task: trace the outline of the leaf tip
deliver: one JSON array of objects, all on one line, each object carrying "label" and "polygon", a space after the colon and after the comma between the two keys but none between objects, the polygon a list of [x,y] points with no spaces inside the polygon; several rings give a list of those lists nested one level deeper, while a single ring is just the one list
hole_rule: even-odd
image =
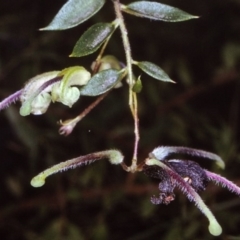
[{"label": "leaf tip", "polygon": [[202,16],[194,16],[191,18],[193,18],[197,19],[201,17]]},{"label": "leaf tip", "polygon": [[49,25],[45,27],[39,29],[39,31],[50,31],[59,30],[63,30],[61,28],[57,28]]},{"label": "leaf tip", "polygon": [[46,29],[46,27],[42,27],[44,28],[40,28],[37,30],[41,31],[45,31]]},{"label": "leaf tip", "polygon": [[72,58],[75,57],[81,57],[87,55],[85,54],[86,55],[82,54],[77,54],[73,52],[74,53],[72,53],[68,56]]}]

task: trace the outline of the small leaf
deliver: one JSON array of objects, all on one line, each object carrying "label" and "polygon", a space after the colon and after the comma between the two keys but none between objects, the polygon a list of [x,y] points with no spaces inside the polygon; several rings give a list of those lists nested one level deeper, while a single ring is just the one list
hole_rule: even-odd
[{"label": "small leaf", "polygon": [[[93,72],[100,72],[104,70],[111,69],[119,70],[119,71],[124,68],[123,64],[114,56],[110,55],[105,55],[107,56],[104,56],[100,59],[98,59],[91,64],[91,68]],[[119,81],[114,87],[115,88],[123,87],[122,86],[122,82]]]},{"label": "small leaf", "polygon": [[142,89],[142,84],[140,76],[139,76],[137,80],[133,86],[132,91],[136,93],[140,93]]},{"label": "small leaf", "polygon": [[86,85],[80,90],[81,94],[81,95],[90,96],[97,96],[102,94],[106,92],[115,86],[120,79],[121,73],[120,75],[121,72],[112,69],[108,69],[100,72],[93,76],[89,81],[87,85]]},{"label": "small leaf", "polygon": [[187,13],[177,8],[167,5],[156,2],[142,1],[139,1],[128,4],[127,6],[123,5],[121,7],[124,12],[137,16],[156,20],[160,20],[170,22],[176,22],[183,21],[195,18],[199,18],[196,16],[194,16]]},{"label": "small leaf", "polygon": [[159,80],[166,82],[170,82],[175,83],[174,81],[170,79],[168,75],[158,66],[153,63],[145,61],[139,62],[135,62],[134,60],[133,64],[135,64],[143,71],[147,74],[156,79]]},{"label": "small leaf", "polygon": [[40,29],[41,30],[63,30],[75,27],[76,26],[87,20],[91,17],[101,9],[105,2],[105,0],[68,0],[62,7],[56,15],[52,21],[47,27]]},{"label": "small leaf", "polygon": [[75,46],[74,47],[73,51],[70,56],[71,57],[80,57],[88,55],[94,52],[100,48],[101,46],[114,31],[115,29],[114,25],[110,23],[97,23],[91,27],[85,32],[83,34],[77,42]]}]

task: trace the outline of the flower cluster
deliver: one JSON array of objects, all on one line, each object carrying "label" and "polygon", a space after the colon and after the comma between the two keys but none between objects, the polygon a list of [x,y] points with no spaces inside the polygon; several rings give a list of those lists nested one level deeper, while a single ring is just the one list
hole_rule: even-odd
[{"label": "flower cluster", "polygon": [[145,174],[150,177],[161,180],[158,187],[160,192],[158,197],[154,196],[150,199],[153,204],[168,204],[175,199],[174,191],[175,187],[179,188],[187,197],[191,201],[195,202],[196,205],[209,220],[209,230],[211,234],[216,236],[220,235],[223,230],[212,213],[202,200],[198,193],[205,190],[209,182],[212,181],[223,186],[224,187],[240,196],[240,188],[236,185],[225,178],[202,168],[199,164],[191,160],[171,159],[166,159],[172,154],[183,154],[212,160],[216,160],[219,166],[224,167],[224,163],[218,155],[208,152],[200,150],[183,147],[159,147],[155,149],[149,154],[149,158],[145,159],[145,164],[142,169]]},{"label": "flower cluster", "polygon": [[0,109],[6,108],[12,103],[20,99],[21,103],[20,114],[23,116],[29,115],[31,113],[37,115],[45,113],[51,102],[60,102],[70,107],[79,99],[80,95],[80,91],[76,86],[86,85],[92,76],[85,68],[78,66],[63,69],[62,71],[56,71],[46,72],[36,76],[32,78],[25,84],[24,88],[18,91],[2,101],[0,104]]},{"label": "flower cluster", "polygon": [[[197,192],[205,190],[208,184],[209,180],[205,172],[198,163],[188,160],[184,161],[184,160],[165,160],[162,162],[176,173]],[[159,188],[160,192],[159,197],[155,197],[155,196],[150,199],[153,204],[168,204],[176,198],[173,192],[175,187],[178,185],[178,182],[171,173],[158,166],[151,166],[145,165],[143,168],[144,173],[150,177],[155,178],[161,180],[159,184]]]},{"label": "flower cluster", "polygon": [[[114,56],[106,55],[94,62],[91,67],[92,71],[92,74],[83,67],[81,66],[72,66],[59,71],[54,71],[42,73],[30,79],[21,90],[18,91],[6,98],[0,102],[0,110],[7,108],[11,104],[17,101],[21,101],[20,113],[22,116],[26,116],[30,114],[39,115],[46,112],[51,102],[60,102],[70,108],[80,97],[80,95],[91,96],[97,96],[109,91],[110,90],[122,86],[121,80],[125,77],[125,66],[118,61]],[[78,121],[78,118],[73,120],[75,125],[68,126],[68,123],[73,122],[70,120],[63,123],[63,131],[61,128],[59,133],[64,132],[70,133]]]},{"label": "flower cluster", "polygon": [[[160,192],[158,197],[154,196],[150,198],[153,204],[168,204],[175,199],[174,189],[177,187],[185,194],[190,201],[192,201],[209,220],[209,230],[211,234],[216,236],[220,235],[223,230],[212,213],[202,200],[198,193],[205,190],[209,182],[212,181],[225,187],[230,191],[235,193],[240,196],[240,188],[232,182],[221,176],[204,169],[197,163],[191,160],[171,159],[171,154],[182,154],[211,160],[215,160],[220,167],[224,168],[224,162],[218,155],[201,150],[184,147],[161,146],[153,150],[149,155],[149,156],[142,164],[138,165],[138,171],[142,171],[149,177],[161,180],[158,186]],[[40,187],[44,185],[47,177],[53,174],[71,169],[88,164],[92,163],[97,160],[108,159],[111,164],[121,164],[126,171],[126,166],[123,161],[124,157],[120,151],[116,150],[105,150],[107,151],[98,152],[79,157],[62,162],[47,169],[40,173],[31,180],[31,185],[35,187]]]}]

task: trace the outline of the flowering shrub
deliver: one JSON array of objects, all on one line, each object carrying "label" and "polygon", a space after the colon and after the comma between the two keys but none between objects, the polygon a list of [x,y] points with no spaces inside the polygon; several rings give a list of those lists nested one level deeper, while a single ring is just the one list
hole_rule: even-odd
[{"label": "flowering shrub", "polygon": [[[175,199],[174,188],[178,188],[192,201],[209,220],[209,232],[216,237],[222,233],[221,227],[212,213],[198,194],[207,188],[208,183],[212,181],[239,195],[240,191],[239,187],[221,176],[204,169],[190,157],[196,157],[203,159],[215,160],[220,167],[224,169],[224,162],[218,155],[201,150],[184,147],[177,147],[163,146],[155,148],[143,162],[138,161],[139,136],[138,95],[142,89],[142,81],[140,76],[136,77],[133,73],[133,65],[156,80],[167,83],[175,83],[162,68],[151,62],[134,60],[131,53],[131,46],[129,42],[127,29],[124,20],[123,13],[145,18],[169,22],[176,22],[189,20],[197,17],[171,6],[155,2],[141,1],[134,2],[127,5],[121,4],[119,0],[112,0],[116,17],[111,23],[97,23],[85,31],[74,47],[70,57],[82,57],[93,53],[99,50],[99,54],[91,67],[91,71],[87,71],[87,66],[73,66],[61,70],[42,73],[30,79],[24,87],[0,102],[0,109],[4,109],[16,101],[20,101],[20,115],[25,116],[32,114],[37,115],[46,113],[50,103],[59,102],[71,108],[83,96],[99,97],[75,118],[61,121],[59,133],[63,135],[70,135],[79,122],[104,98],[116,88],[128,86],[129,106],[134,122],[134,134],[135,138],[131,165],[127,166],[124,161],[124,155],[118,150],[112,149],[88,154],[58,164],[40,173],[32,179],[31,185],[35,187],[43,186],[47,177],[52,174],[81,166],[87,165],[97,160],[108,159],[111,164],[121,165],[124,170],[131,173],[142,172],[148,176],[160,180],[159,187],[159,197],[153,196],[150,201],[154,204],[168,204]],[[62,7],[49,25],[41,30],[63,30],[75,27],[87,20],[99,11],[105,5],[105,0],[69,0]],[[126,59],[124,64],[113,55],[104,55],[106,47],[116,29],[120,29]],[[190,159],[169,158],[172,154],[186,155]]]}]

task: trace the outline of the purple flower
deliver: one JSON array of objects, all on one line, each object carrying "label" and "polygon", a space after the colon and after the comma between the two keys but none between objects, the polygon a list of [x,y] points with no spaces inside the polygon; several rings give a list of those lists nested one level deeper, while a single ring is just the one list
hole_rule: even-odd
[{"label": "purple flower", "polygon": [[220,166],[224,166],[222,159],[218,156],[212,153],[200,150],[183,147],[159,147],[149,154],[149,158],[147,158],[143,167],[143,171],[146,175],[160,180],[159,187],[160,192],[158,197],[154,196],[150,199],[153,204],[168,204],[175,199],[174,189],[177,187],[186,195],[189,200],[194,202],[195,204],[209,220],[209,230],[211,234],[216,236],[220,235],[223,230],[212,213],[202,200],[198,193],[205,190],[209,182],[212,181],[215,183],[220,184],[224,187],[240,196],[240,188],[230,181],[219,175],[204,169],[196,162],[189,160],[171,159],[167,159],[171,153],[182,154],[214,160],[217,160]]}]

